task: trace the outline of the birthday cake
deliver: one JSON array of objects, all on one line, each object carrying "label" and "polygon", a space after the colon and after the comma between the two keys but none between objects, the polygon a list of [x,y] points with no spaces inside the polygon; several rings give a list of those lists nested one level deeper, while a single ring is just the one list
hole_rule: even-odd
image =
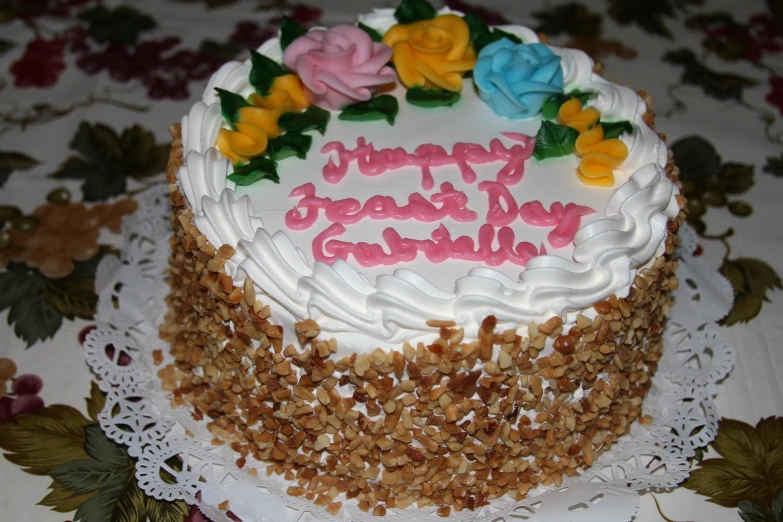
[{"label": "birthday cake", "polygon": [[337,513],[346,501],[377,515],[412,505],[439,507],[438,514],[480,506],[505,494],[520,499],[536,486],[556,484],[590,464],[642,417],[642,402],[662,351],[661,333],[676,283],[673,250],[684,204],[667,148],[655,130],[647,101],[628,88],[602,79],[584,52],[545,45],[532,30],[519,26],[489,27],[474,15],[434,9],[422,0],[406,0],[396,9],[378,9],[352,24],[306,30],[285,18],[279,37],[267,41],[244,62],[229,62],[212,76],[202,98],[172,130],[175,139],[167,172],[174,207],[169,312],[161,331],[176,361],[159,372],[175,403],[208,422],[216,443],[232,446],[240,468],[282,475],[291,482],[288,491]]}]

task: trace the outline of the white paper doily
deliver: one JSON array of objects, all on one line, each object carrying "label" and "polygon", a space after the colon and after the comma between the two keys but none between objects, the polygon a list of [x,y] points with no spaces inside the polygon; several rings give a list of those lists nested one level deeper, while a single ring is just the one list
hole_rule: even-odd
[{"label": "white paper doily", "polygon": [[[383,520],[364,513],[348,501],[336,516],[304,499],[287,496],[285,491],[289,484],[279,477],[266,477],[263,463],[249,461],[242,470],[235,465],[237,455],[227,446],[213,446],[204,422],[194,422],[186,408],[170,408],[170,397],[162,391],[152,360],[152,350],[161,350],[170,363],[168,344],[158,337],[158,327],[166,311],[164,299],[169,287],[163,279],[170,250],[170,235],[168,194],[149,191],[139,197],[139,211],[123,219],[124,248],[120,257],[106,256],[98,267],[95,284],[98,295],[97,328],[88,335],[84,345],[87,362],[96,374],[100,388],[107,393],[106,405],[99,417],[101,427],[111,439],[128,446],[130,455],[138,459],[136,476],[143,491],[157,499],[180,499],[199,506],[203,513],[218,522],[232,520],[217,506],[227,500],[231,513],[244,522],[292,522],[369,520],[404,521],[443,520],[435,514],[437,508],[389,510]],[[653,417],[651,426],[637,424],[580,477],[564,480],[562,487],[535,490],[525,502],[500,499],[474,511],[451,512],[450,519],[493,522],[628,521],[634,516],[642,490],[673,488],[689,475],[689,458],[716,436],[718,415],[713,401],[717,383],[727,375],[733,365],[734,352],[715,323],[729,312],[733,296],[729,283],[716,272],[699,266],[692,256],[697,236],[685,229],[686,246],[680,254],[680,288],[675,292],[676,304],[666,330],[664,354],[644,406],[644,413]],[[256,467],[259,479],[246,473]]]}]

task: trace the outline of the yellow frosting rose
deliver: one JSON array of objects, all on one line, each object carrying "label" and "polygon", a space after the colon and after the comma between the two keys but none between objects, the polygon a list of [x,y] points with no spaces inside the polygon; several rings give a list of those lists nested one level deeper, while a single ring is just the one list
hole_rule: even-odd
[{"label": "yellow frosting rose", "polygon": [[389,45],[393,51],[393,62],[402,83],[408,87],[418,86],[422,87],[431,86],[450,91],[460,91],[462,86],[462,77],[465,72],[472,70],[476,62],[476,56],[470,42],[470,30],[462,17],[452,14],[444,14],[430,20],[424,20],[409,24],[392,26],[383,37],[383,43]]},{"label": "yellow frosting rose", "polygon": [[235,163],[244,162],[253,157],[261,155],[266,151],[269,138],[274,138],[280,135],[281,131],[278,125],[278,119],[284,112],[300,111],[309,106],[303,90],[301,82],[296,75],[289,74],[275,78],[267,96],[263,97],[256,94],[251,95],[249,100],[252,105],[244,107],[238,110],[238,120],[235,126],[236,130],[220,129],[217,140],[217,146],[221,153]]}]

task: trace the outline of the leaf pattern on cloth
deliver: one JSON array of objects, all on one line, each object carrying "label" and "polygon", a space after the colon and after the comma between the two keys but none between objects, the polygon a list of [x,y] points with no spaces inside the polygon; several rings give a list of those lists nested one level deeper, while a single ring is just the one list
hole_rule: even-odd
[{"label": "leaf pattern on cloth", "polygon": [[718,434],[711,446],[722,457],[703,460],[691,473],[690,478],[683,484],[686,488],[708,497],[709,501],[727,507],[736,507],[740,502],[748,501],[762,508],[770,508],[783,490],[783,417],[769,417],[760,420],[755,427],[740,421],[722,418],[719,422]]},{"label": "leaf pattern on cloth", "polygon": [[703,218],[709,207],[719,208],[726,207],[737,217],[746,217],[751,214],[752,208],[745,202],[734,199],[734,196],[745,194],[755,183],[755,165],[740,163],[723,163],[714,146],[701,136],[689,136],[678,140],[670,145],[675,164],[679,167],[683,193],[688,200],[688,221],[701,236],[706,233],[706,225]]},{"label": "leaf pattern on cloth", "polygon": [[603,19],[600,13],[591,12],[583,3],[570,3],[563,5],[553,6],[546,10],[536,11],[532,13],[539,23],[536,28],[537,32],[543,33],[550,37],[557,36],[563,33],[575,37],[599,37],[602,33],[602,25]]},{"label": "leaf pattern on cloth", "polygon": [[760,63],[765,54],[780,52],[783,48],[783,42],[777,25],[773,17],[766,13],[760,13],[750,16],[748,22],[744,23],[737,20],[728,11],[716,11],[691,15],[686,20],[686,26],[704,33],[702,44],[704,49],[715,53],[724,60],[729,61],[745,60],[756,64]]},{"label": "leaf pattern on cloth", "polygon": [[585,52],[595,60],[600,60],[609,56],[616,56],[623,59],[634,59],[637,55],[637,51],[619,39],[603,37],[603,17],[601,13],[591,11],[583,3],[569,3],[534,12],[532,14],[538,21],[537,31],[548,36],[556,36],[564,33],[572,38],[563,45],[566,47],[579,49]]},{"label": "leaf pattern on cloth", "polygon": [[81,154],[69,157],[51,177],[58,179],[83,179],[82,189],[84,202],[102,201],[127,191],[128,178],[140,181],[162,172],[168,159],[169,143],[157,144],[152,133],[138,125],[125,129],[118,135],[113,129],[101,123],[92,124],[82,121],[68,147]]},{"label": "leaf pattern on cloth", "polygon": [[101,4],[92,8],[79,12],[79,18],[88,22],[88,32],[91,38],[98,43],[115,43],[130,46],[136,45],[141,33],[151,30],[157,25],[154,19],[147,15],[127,6],[120,6],[113,8],[107,8]]},{"label": "leaf pattern on cloth", "polygon": [[663,61],[684,68],[680,79],[681,83],[700,87],[704,93],[719,100],[735,100],[739,101],[743,99],[744,89],[756,85],[759,81],[739,74],[717,72],[700,62],[692,50],[684,48],[674,51],[669,51],[663,57]]},{"label": "leaf pattern on cloth", "polygon": [[49,476],[52,480],[49,493],[39,503],[64,513],[75,511],[74,521],[91,522],[139,522],[147,520],[158,522],[182,522],[191,510],[183,501],[166,502],[148,497],[141,491],[135,478],[135,462],[127,453],[127,448],[108,439],[97,423],[96,415],[103,407],[105,396],[93,381],[90,394],[86,401],[90,419],[68,405],[54,405],[42,408],[35,413],[19,415],[14,422],[0,423],[0,446],[5,452],[5,458],[21,467],[25,472],[36,475]]},{"label": "leaf pattern on cloth", "polygon": [[48,278],[38,270],[22,263],[13,262],[9,263],[6,271],[0,274],[0,311],[8,309],[8,323],[14,327],[14,333],[30,347],[36,343],[53,337],[61,326],[64,318],[70,320],[77,318],[90,319],[94,316],[97,299],[94,288],[94,279],[99,260],[111,250],[103,247],[97,255],[87,261],[77,262],[69,275],[62,278]]},{"label": "leaf pattern on cloth", "polygon": [[781,279],[772,267],[765,262],[757,259],[748,258],[726,259],[719,270],[729,281],[735,293],[733,306],[727,317],[723,319],[722,324],[731,325],[740,322],[748,322],[760,313],[763,303],[769,301],[767,294],[772,289],[783,289]]},{"label": "leaf pattern on cloth", "polygon": [[763,166],[763,171],[772,175],[778,178],[783,178],[783,153],[782,155],[768,157],[764,167]]},{"label": "leaf pattern on cloth", "polygon": [[740,515],[744,522],[778,522],[783,520],[783,491],[773,501],[771,507],[764,507],[752,501],[746,500],[741,500],[738,504]]},{"label": "leaf pattern on cloth", "polygon": [[9,151],[0,151],[0,189],[3,187],[13,172],[19,170],[26,170],[32,168],[40,162],[21,152]]},{"label": "leaf pattern on cloth", "polygon": [[673,39],[673,34],[667,24],[666,19],[673,19],[676,15],[676,9],[688,4],[697,4],[700,0],[682,0],[678,1],[666,0],[609,0],[608,14],[620,25],[634,24],[647,33]]},{"label": "leaf pattern on cloth", "polygon": [[42,340],[52,338],[61,326],[63,317],[59,311],[50,305],[44,297],[47,284],[46,278],[37,271],[18,263],[10,263],[6,272],[0,273],[0,286],[5,290],[0,296],[0,310],[9,309],[8,323],[14,325],[14,333],[26,343],[28,347]]},{"label": "leaf pattern on cloth", "polygon": [[674,162],[679,166],[683,193],[688,199],[688,222],[704,240],[720,240],[726,248],[725,258],[719,270],[729,281],[734,291],[734,302],[729,314],[722,320],[722,324],[727,325],[750,321],[759,314],[770,290],[783,288],[780,277],[770,265],[760,259],[744,258],[730,259],[731,247],[728,240],[734,233],[732,229],[717,235],[708,233],[704,218],[709,208],[725,208],[736,217],[745,218],[754,212],[750,204],[734,197],[746,193],[755,183],[755,165],[738,163],[724,163],[713,145],[701,136],[688,136],[671,144]]}]

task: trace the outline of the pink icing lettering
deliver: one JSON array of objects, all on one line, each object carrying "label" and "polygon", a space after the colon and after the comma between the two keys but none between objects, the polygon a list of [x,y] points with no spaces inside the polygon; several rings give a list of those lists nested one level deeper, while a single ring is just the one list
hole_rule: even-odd
[{"label": "pink icing lettering", "polygon": [[[482,192],[486,192],[489,200],[489,208],[486,217],[486,222],[496,227],[501,227],[511,224],[516,218],[519,211],[517,203],[506,186],[499,182],[487,181],[481,181],[478,186],[478,190]],[[501,200],[505,205],[506,209],[504,210]]]},{"label": "pink icing lettering", "polygon": [[[502,227],[498,232],[498,243],[502,251],[506,258],[513,263],[524,267],[528,261],[539,254],[539,253],[533,244],[528,242],[519,242],[514,249],[515,236],[513,230],[508,227]],[[544,248],[542,244],[541,248]]]},{"label": "pink icing lettering", "polygon": [[371,267],[381,265],[391,265],[414,260],[418,252],[422,252],[429,261],[436,264],[453,259],[481,262],[489,266],[497,266],[507,261],[523,267],[533,257],[547,252],[542,244],[540,251],[529,242],[521,242],[515,245],[515,234],[510,227],[501,227],[498,232],[498,249],[492,247],[495,237],[495,228],[489,224],[482,225],[479,231],[478,248],[471,237],[463,236],[454,239],[442,223],[431,235],[431,239],[402,238],[396,230],[387,227],[382,234],[389,253],[380,244],[363,242],[355,243],[346,242],[335,238],[343,234],[346,230],[344,226],[338,223],[334,223],[316,237],[313,243],[313,255],[316,260],[331,264],[337,259],[347,260],[351,254],[362,267]]},{"label": "pink icing lettering", "polygon": [[565,209],[565,213],[555,228],[548,235],[547,240],[554,248],[560,248],[573,242],[575,236],[580,227],[582,217],[596,212],[588,207],[569,203]]},{"label": "pink icing lettering", "polygon": [[347,229],[342,225],[336,223],[331,225],[316,236],[313,242],[313,253],[315,261],[321,261],[330,265],[337,259],[347,260],[348,256],[348,252],[343,248],[339,248],[346,243],[343,242],[329,241],[329,245],[326,244],[329,238],[342,235]]},{"label": "pink icing lettering", "polygon": [[512,148],[507,150],[507,163],[498,173],[497,181],[506,185],[513,185],[521,181],[524,174],[524,162],[532,155],[535,145],[535,139],[523,134],[514,132],[502,132],[501,136],[514,141],[519,141],[523,145],[514,145]]},{"label": "pink icing lettering", "polygon": [[[304,230],[311,227],[316,221],[320,210],[324,208],[326,218],[333,223],[345,225],[354,224],[366,218],[376,220],[392,219],[397,220],[415,220],[423,222],[434,222],[449,217],[458,222],[469,222],[477,220],[477,213],[467,208],[468,196],[463,192],[455,189],[451,183],[446,182],[440,185],[440,191],[432,195],[429,200],[417,192],[408,196],[408,205],[398,206],[393,197],[377,195],[370,198],[363,205],[355,198],[347,198],[334,201],[329,198],[323,198],[315,196],[315,186],[310,182],[294,189],[289,197],[302,197],[295,207],[287,212],[285,218],[286,226],[293,230]],[[307,212],[302,216],[302,210]]]},{"label": "pink icing lettering", "polygon": [[421,185],[426,190],[431,190],[436,185],[430,168],[448,165],[456,165],[464,182],[470,184],[476,182],[476,174],[471,165],[502,161],[506,163],[497,174],[497,181],[506,185],[512,185],[518,183],[524,175],[524,162],[532,155],[535,144],[535,138],[513,132],[503,132],[501,136],[512,141],[521,142],[507,148],[499,139],[493,137],[487,150],[477,143],[455,143],[450,154],[442,147],[434,144],[421,144],[412,154],[400,148],[375,150],[373,143],[368,143],[364,137],[358,137],[356,149],[348,150],[343,143],[337,141],[329,142],[320,149],[323,154],[335,153],[337,163],[332,155],[322,170],[323,177],[329,183],[339,183],[346,175],[350,164],[356,161],[360,174],[371,177],[410,166],[416,167],[420,170],[422,178]]},{"label": "pink icing lettering", "polygon": [[[315,196],[315,186],[311,183],[307,183],[293,189],[289,197],[293,197],[304,196],[297,204],[296,207],[288,211],[285,216],[285,223],[287,227],[293,230],[304,230],[310,228],[316,221],[320,209],[327,208],[333,201],[329,198],[322,198]],[[305,209],[306,213],[302,216],[301,209]]]},{"label": "pink icing lettering", "polygon": [[557,249],[572,243],[576,234],[580,227],[582,217],[592,214],[596,211],[590,207],[578,205],[574,203],[568,203],[564,206],[559,202],[555,202],[550,205],[550,210],[547,212],[540,201],[532,201],[522,204],[519,210],[519,215],[524,222],[533,226],[548,227],[555,227],[547,236],[548,243]]}]

